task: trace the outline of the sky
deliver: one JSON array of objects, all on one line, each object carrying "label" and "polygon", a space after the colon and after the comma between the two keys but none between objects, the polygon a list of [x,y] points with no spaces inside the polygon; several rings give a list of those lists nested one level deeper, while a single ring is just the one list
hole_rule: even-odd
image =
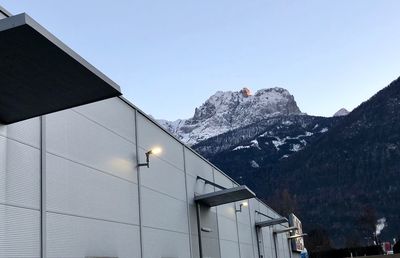
[{"label": "sky", "polygon": [[119,84],[125,97],[147,113],[157,118],[172,120],[191,117],[196,107],[217,91],[237,91],[244,87],[250,88],[253,92],[261,88],[280,87],[288,89],[295,99],[302,112],[312,115],[330,116],[342,107],[352,110],[400,75],[400,1],[396,0],[291,0],[139,0],[0,0],[0,4],[13,14],[25,12],[98,69]]}]

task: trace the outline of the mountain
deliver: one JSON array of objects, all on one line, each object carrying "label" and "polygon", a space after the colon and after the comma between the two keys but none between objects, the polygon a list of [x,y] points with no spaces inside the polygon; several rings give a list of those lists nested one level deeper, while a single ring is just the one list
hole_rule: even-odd
[{"label": "mountain", "polygon": [[[400,130],[400,80],[398,79],[346,115],[344,109],[337,115],[329,118],[310,116],[301,113],[293,97],[286,90],[279,88],[261,90],[253,96],[248,91],[230,92],[218,92],[197,109],[193,118],[164,123],[169,129],[240,183],[246,184],[255,190],[256,194],[284,215],[294,212],[302,219],[304,230],[309,233],[307,244],[310,249],[320,249],[333,245],[337,247],[345,246],[364,245],[371,240],[378,220],[385,218],[387,224],[378,236],[385,241],[397,236],[400,232]],[[262,97],[270,94],[277,97]]]},{"label": "mountain", "polygon": [[349,114],[350,113],[347,109],[343,108],[342,108],[336,112],[333,116],[335,117],[340,116],[345,116]]},{"label": "mountain", "polygon": [[[259,187],[256,183],[259,176],[268,168],[275,166],[283,160],[300,151],[312,144],[329,131],[329,130],[343,119],[342,117],[336,117],[330,118],[302,115],[288,115],[286,116],[278,116],[260,121],[225,133],[205,140],[192,146],[197,151],[217,166],[228,172],[228,174],[240,183],[253,187]],[[263,189],[259,191],[263,194]]]},{"label": "mountain", "polygon": [[398,236],[400,229],[400,93],[400,78],[385,88],[351,112],[327,132],[302,151],[296,153],[272,167],[265,167],[256,182],[256,191],[266,199],[278,203],[284,199],[276,200],[275,196],[282,197],[282,193],[276,193],[276,185],[280,186],[279,190],[289,192],[291,196],[291,200],[297,203],[297,213],[302,219],[306,230],[321,229],[328,233],[336,245],[348,245],[357,243],[366,244],[366,238],[371,238],[378,218],[385,218],[388,226],[382,230],[381,238],[388,240]]},{"label": "mountain", "polygon": [[206,102],[196,109],[193,117],[188,119],[182,119],[174,121],[158,120],[159,123],[185,143],[193,145],[201,141],[237,128],[245,126],[267,118],[283,115],[302,114],[295,101],[293,96],[285,89],[281,88],[272,88],[259,90],[253,96],[248,88],[244,88],[239,91],[219,91],[210,97]]},{"label": "mountain", "polygon": [[275,163],[280,159],[286,158],[292,154],[301,150],[325,133],[329,131],[332,126],[342,119],[341,117],[328,118],[304,115],[286,115],[284,116],[277,116],[261,120],[252,124],[238,128],[202,141],[192,146],[197,151],[205,157],[211,160],[216,164],[225,159],[224,156],[228,159],[234,155],[242,156],[250,152],[252,157],[259,156],[262,160]]}]

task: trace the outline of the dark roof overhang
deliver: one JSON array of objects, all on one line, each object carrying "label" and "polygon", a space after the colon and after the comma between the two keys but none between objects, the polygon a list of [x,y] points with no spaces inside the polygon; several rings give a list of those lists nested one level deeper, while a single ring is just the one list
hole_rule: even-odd
[{"label": "dark roof overhang", "polygon": [[217,191],[209,193],[196,196],[195,195],[194,201],[210,207],[212,207],[243,200],[250,199],[255,197],[255,194],[248,188],[244,185],[240,186],[239,186],[227,189]]},{"label": "dark roof overhang", "polygon": [[85,104],[121,95],[120,87],[114,82],[94,67],[50,33],[25,13],[0,19],[0,123],[8,124]]}]

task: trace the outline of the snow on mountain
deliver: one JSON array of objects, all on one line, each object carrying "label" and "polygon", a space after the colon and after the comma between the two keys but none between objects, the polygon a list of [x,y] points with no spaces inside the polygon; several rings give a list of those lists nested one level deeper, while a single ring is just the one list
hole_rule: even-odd
[{"label": "snow on mountain", "polygon": [[266,118],[283,115],[302,114],[295,101],[293,96],[284,88],[277,88],[262,89],[258,91],[253,95],[249,89],[245,88],[239,91],[219,91],[210,97],[206,102],[196,109],[193,117],[188,119],[180,119],[175,121],[157,120],[161,125],[184,142],[190,145],[193,145],[201,141],[226,132],[240,127],[248,125]]},{"label": "snow on mountain", "polygon": [[340,116],[345,116],[349,114],[350,113],[347,109],[343,108],[342,108],[336,112],[333,116],[335,117]]}]

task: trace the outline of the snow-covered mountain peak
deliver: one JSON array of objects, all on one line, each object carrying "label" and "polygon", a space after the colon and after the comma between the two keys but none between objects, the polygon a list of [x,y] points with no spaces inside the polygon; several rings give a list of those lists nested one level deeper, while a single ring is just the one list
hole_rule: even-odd
[{"label": "snow-covered mountain peak", "polygon": [[282,115],[301,114],[293,96],[285,89],[276,87],[276,88],[263,89],[259,90],[253,95],[248,88],[244,88],[239,91],[218,91],[210,97],[199,107],[195,109],[194,117],[188,119],[171,122],[164,120],[158,120],[165,128],[182,140],[190,145],[233,129],[241,127],[272,116]]}]

